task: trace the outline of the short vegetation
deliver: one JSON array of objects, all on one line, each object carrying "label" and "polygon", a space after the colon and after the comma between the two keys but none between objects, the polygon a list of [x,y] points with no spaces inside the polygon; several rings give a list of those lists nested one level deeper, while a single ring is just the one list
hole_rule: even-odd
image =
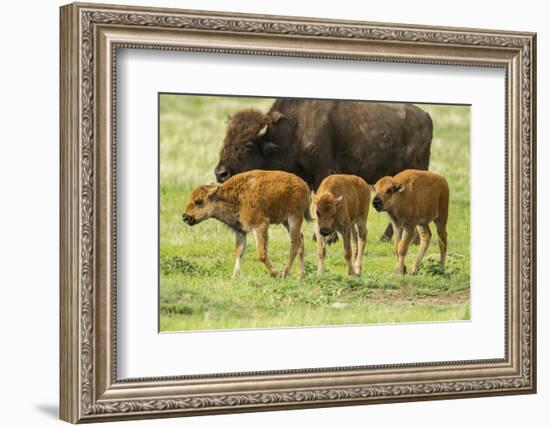
[{"label": "short vegetation", "polygon": [[[431,321],[468,320],[470,315],[470,204],[469,200],[470,168],[469,107],[420,105],[432,115],[434,127],[430,169],[445,176],[450,186],[449,240],[446,272],[440,270],[437,237],[432,223],[433,239],[417,276],[395,274],[396,259],[392,243],[378,241],[387,223],[387,217],[371,208],[368,220],[368,236],[362,277],[348,276],[340,242],[329,247],[323,276],[316,276],[316,252],[312,224],[304,222],[305,248],[305,277],[300,282],[293,274],[286,279],[269,277],[263,264],[257,261],[254,238],[250,234],[239,280],[231,278],[234,261],[234,234],[230,229],[213,219],[192,227],[183,224],[182,217],[190,192],[197,185],[214,182],[213,172],[224,136],[227,116],[242,108],[254,107],[266,111],[274,100],[220,97],[199,97],[179,95],[162,95],[160,105],[160,331],[174,331],[243,328],[258,328]],[[279,269],[285,264],[289,246],[288,235],[283,226],[272,226],[270,230],[269,250],[271,259]],[[413,263],[418,247],[411,244],[407,264]]]}]

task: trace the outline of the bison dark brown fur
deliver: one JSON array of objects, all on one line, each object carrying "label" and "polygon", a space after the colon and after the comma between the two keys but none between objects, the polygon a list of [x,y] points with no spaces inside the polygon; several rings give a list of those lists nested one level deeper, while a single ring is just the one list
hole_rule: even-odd
[{"label": "bison dark brown fur", "polygon": [[404,169],[428,169],[432,136],[432,122],[430,116],[420,108],[411,104],[324,100],[277,99],[266,114],[254,109],[239,111],[230,118],[215,174],[219,182],[223,182],[231,176],[244,171],[255,169],[280,170],[291,172],[302,177],[314,191],[326,176],[337,173],[357,175],[372,184],[384,176],[392,176]]}]

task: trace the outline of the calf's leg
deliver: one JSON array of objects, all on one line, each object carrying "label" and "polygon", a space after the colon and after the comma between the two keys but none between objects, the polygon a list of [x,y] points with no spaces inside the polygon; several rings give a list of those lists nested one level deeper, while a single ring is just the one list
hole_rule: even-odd
[{"label": "calf's leg", "polygon": [[[290,250],[288,259],[287,264],[283,272],[283,277],[287,277],[292,267],[295,258],[298,253],[303,246],[303,242],[301,230],[301,226],[303,218],[302,215],[294,217],[289,217],[288,222],[288,230],[290,238]],[[303,273],[303,265],[302,268],[301,276],[299,270],[298,275],[300,278]],[[301,256],[303,259],[303,252]]]},{"label": "calf's leg", "polygon": [[362,219],[357,223],[358,239],[358,245],[357,252],[355,260],[355,271],[357,275],[362,275],[362,264],[365,247],[366,246],[367,234],[368,234],[366,224]]},{"label": "calf's leg", "polygon": [[429,245],[431,238],[431,232],[429,228],[426,224],[416,226],[417,230],[420,237],[420,245],[418,253],[412,270],[412,274],[417,274],[420,267],[421,260],[422,260]]},{"label": "calf's leg", "polygon": [[352,258],[351,237],[351,231],[349,227],[346,227],[341,230],[343,241],[343,254],[348,266],[348,274],[351,275],[355,274],[352,262]]},{"label": "calf's leg", "polygon": [[385,241],[389,242],[391,241],[394,234],[394,228],[391,223],[389,223],[386,228],[382,236],[381,235],[380,241]]},{"label": "calf's leg", "polygon": [[317,221],[314,224],[314,230],[317,249],[317,274],[319,275],[323,273],[324,267],[324,259],[326,255],[326,244],[325,239],[321,236]]},{"label": "calf's leg", "polygon": [[304,258],[305,246],[303,233],[300,233],[301,242],[300,245],[298,252],[298,278],[303,278],[304,274]]},{"label": "calf's leg", "polygon": [[447,236],[446,225],[443,221],[437,220],[436,221],[437,232],[439,240],[440,258],[440,262],[442,270],[444,271],[445,267],[446,254],[447,250]]},{"label": "calf's leg", "polygon": [[254,230],[256,240],[257,248],[257,254],[258,258],[266,267],[269,273],[272,277],[276,277],[278,274],[271,263],[268,258],[268,253],[267,249],[268,241],[268,232],[269,224],[263,224]]},{"label": "calf's leg", "polygon": [[355,227],[355,224],[352,223],[351,228],[350,226],[351,244],[352,257],[351,259],[353,264],[355,261],[357,256],[358,244],[357,231]]},{"label": "calf's leg", "polygon": [[396,224],[392,224],[393,233],[394,237],[394,248],[396,256],[398,253],[398,247],[401,240],[402,233],[403,231],[403,227],[401,227]]},{"label": "calf's leg", "polygon": [[237,279],[240,275],[241,264],[241,260],[245,250],[247,237],[246,233],[240,232],[236,232],[236,249],[235,247],[236,259],[235,266],[233,272],[233,277]]},{"label": "calf's leg", "polygon": [[407,226],[402,229],[401,238],[397,246],[397,253],[398,257],[397,272],[399,274],[405,274],[406,270],[405,263],[405,257],[407,253],[409,245],[413,237],[414,227]]},{"label": "calf's leg", "polygon": [[[394,233],[394,228],[393,228],[391,223],[389,223],[380,239],[381,242],[390,242]],[[419,236],[415,231],[414,235],[414,239],[413,242],[416,246],[420,241]]]}]

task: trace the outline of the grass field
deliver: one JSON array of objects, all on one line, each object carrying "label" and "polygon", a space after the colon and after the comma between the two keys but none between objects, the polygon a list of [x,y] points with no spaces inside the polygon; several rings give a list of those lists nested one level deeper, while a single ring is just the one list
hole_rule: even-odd
[{"label": "grass field", "polygon": [[[241,278],[237,280],[230,278],[234,262],[234,233],[214,218],[193,227],[186,226],[181,219],[191,190],[198,185],[214,182],[213,172],[224,136],[227,116],[242,108],[253,107],[266,111],[274,100],[176,95],[161,95],[160,106],[160,330],[169,331],[380,323],[467,320],[470,315],[470,205],[469,198],[470,168],[469,107],[420,105],[433,116],[434,128],[430,169],[444,175],[448,180],[451,194],[448,230],[449,240],[447,268],[443,275],[438,268],[439,253],[435,229],[432,223],[433,238],[419,274],[400,276],[394,273],[396,261],[392,244],[378,241],[387,223],[387,217],[371,208],[368,221],[369,234],[362,277],[347,277],[341,242],[329,247],[326,260],[326,273],[318,278],[316,274],[315,242],[311,241],[312,224],[304,223],[306,276],[300,281],[293,275],[288,278],[270,278],[263,264],[257,262],[254,239],[250,238],[242,266]],[[272,226],[270,230],[269,250],[271,259],[280,270],[288,254],[288,235],[282,226]],[[409,271],[419,246],[411,246],[407,258]]]}]

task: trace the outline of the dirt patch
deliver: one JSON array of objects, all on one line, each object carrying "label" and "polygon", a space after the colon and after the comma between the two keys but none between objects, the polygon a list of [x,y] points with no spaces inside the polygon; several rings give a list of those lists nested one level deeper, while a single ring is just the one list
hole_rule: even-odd
[{"label": "dirt patch", "polygon": [[411,286],[400,289],[371,289],[372,294],[370,301],[374,303],[397,305],[401,304],[408,305],[422,304],[439,305],[448,305],[461,304],[470,301],[470,290],[465,290],[454,292],[439,292],[434,295],[417,295],[414,288]]}]

